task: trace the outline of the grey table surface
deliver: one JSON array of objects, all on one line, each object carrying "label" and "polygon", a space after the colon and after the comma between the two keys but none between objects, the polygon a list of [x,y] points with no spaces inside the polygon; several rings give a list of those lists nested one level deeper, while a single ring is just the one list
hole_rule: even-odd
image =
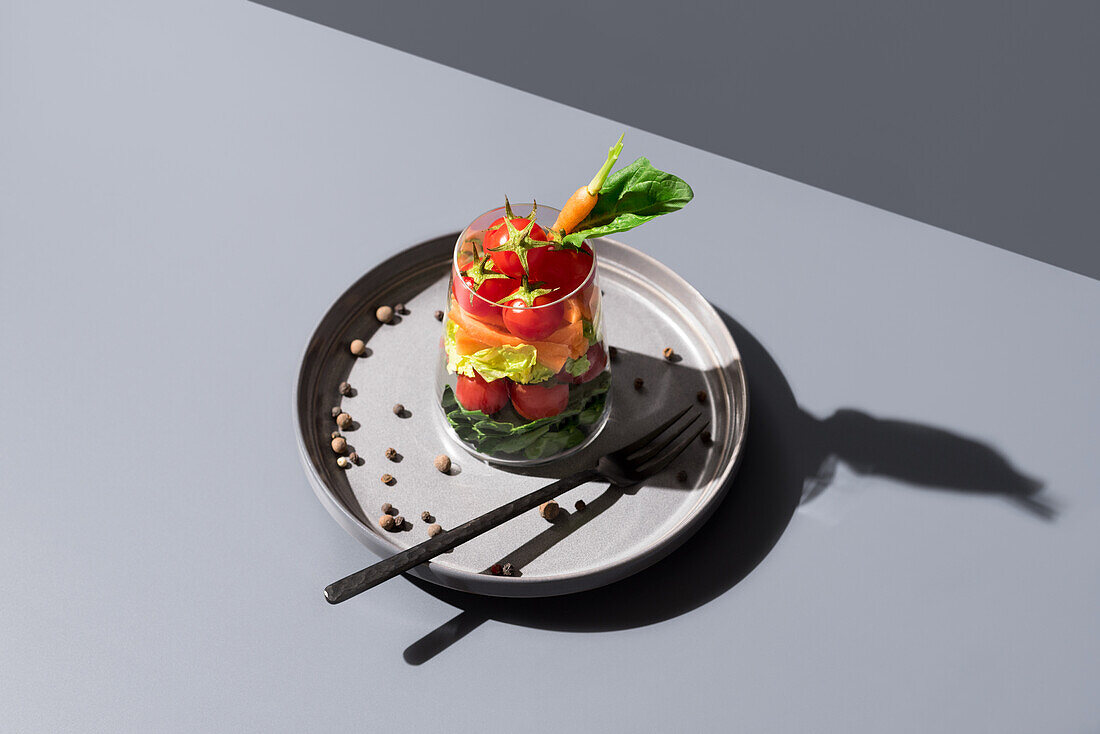
[{"label": "grey table surface", "polygon": [[324,603],[320,588],[373,558],[330,519],[310,491],[296,454],[290,402],[301,348],[329,303],[363,271],[407,246],[454,229],[505,194],[551,202],[568,193],[620,130],[613,123],[245,2],[15,2],[0,6],[0,448],[0,729],[7,731],[308,731],[324,728],[480,731],[632,730],[1086,732],[1100,726],[1100,497],[1100,283],[655,136],[628,130],[628,155],[643,154],[692,183],[697,197],[687,210],[622,238],[674,267],[727,315],[744,353],[754,407],[744,468],[714,520],[682,550],[633,580],[584,597],[516,604],[446,594],[402,578],[338,608]]}]

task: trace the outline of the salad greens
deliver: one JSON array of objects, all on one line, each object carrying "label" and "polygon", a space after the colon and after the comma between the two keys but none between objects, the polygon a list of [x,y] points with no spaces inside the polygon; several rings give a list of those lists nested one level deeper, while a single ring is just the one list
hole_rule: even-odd
[{"label": "salad greens", "polygon": [[537,349],[531,344],[508,345],[486,348],[468,355],[459,355],[454,342],[458,325],[448,320],[445,333],[444,344],[448,359],[447,367],[450,371],[473,378],[476,372],[484,379],[490,381],[503,378],[508,378],[515,382],[525,384],[546,381],[555,374],[548,368],[537,362]]},{"label": "salad greens", "polygon": [[573,390],[566,408],[559,415],[532,421],[526,420],[509,407],[502,411],[494,418],[480,411],[468,411],[458,403],[450,386],[445,386],[441,402],[448,421],[459,437],[482,452],[492,454],[520,454],[529,459],[539,459],[578,445],[585,439],[585,432],[580,428],[597,422],[602,414],[610,385],[610,374],[605,372],[595,379]]},{"label": "salad greens", "polygon": [[674,175],[655,169],[647,158],[641,157],[629,165],[610,175],[601,187],[595,205],[591,211],[572,231],[561,238],[562,243],[579,248],[585,239],[593,238],[626,231],[638,226],[660,215],[681,209],[693,198],[693,191],[687,183]]}]

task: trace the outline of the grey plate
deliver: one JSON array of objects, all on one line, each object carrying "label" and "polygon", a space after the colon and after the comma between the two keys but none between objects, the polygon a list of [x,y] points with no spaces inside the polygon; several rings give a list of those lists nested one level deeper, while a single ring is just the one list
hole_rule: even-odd
[{"label": "grey plate", "polygon": [[[619,350],[613,363],[612,417],[601,434],[587,449],[562,461],[520,473],[486,465],[472,458],[449,437],[434,396],[442,327],[432,314],[444,306],[455,233],[412,247],[371,270],[347,290],[327,312],[306,347],[298,381],[296,405],[300,454],[316,495],[341,526],[377,554],[386,556],[427,539],[427,525],[419,515],[427,509],[444,528],[453,527],[562,475],[592,465],[597,457],[632,440],[644,429],[690,403],[710,417],[713,445],[694,444],[667,471],[640,487],[621,491],[592,482],[558,498],[564,512],[551,524],[532,511],[409,573],[453,589],[489,595],[527,597],[578,592],[613,582],[645,568],[671,552],[699,528],[722,500],[740,460],[748,416],[747,388],[737,346],[716,312],[689,284],[656,260],[614,240],[596,239],[607,341]],[[329,444],[335,425],[329,411],[338,404],[357,421],[344,435],[364,464],[340,470]],[[376,524],[384,501],[393,504],[407,520],[404,532],[386,532]],[[373,315],[378,305],[401,303],[410,311],[391,325],[380,325]],[[486,569],[497,563],[511,562],[520,570],[517,577],[491,576]],[[432,464],[439,452],[449,454],[455,462],[450,475],[441,475]],[[370,356],[354,358],[348,343],[357,337],[367,341]],[[341,398],[337,385],[347,379],[357,392]],[[660,356],[671,345],[681,360],[670,363]],[[401,454],[397,463],[384,459],[387,446]],[[392,487],[380,483],[383,472],[397,478]],[[407,407],[404,417],[392,413],[395,402]],[[641,392],[633,389],[636,376],[646,381]],[[700,389],[709,394],[705,404],[696,400]],[[573,508],[578,498],[588,503],[580,512]],[[689,473],[684,483],[675,476],[683,469]],[[332,569],[338,576],[353,569]]]}]

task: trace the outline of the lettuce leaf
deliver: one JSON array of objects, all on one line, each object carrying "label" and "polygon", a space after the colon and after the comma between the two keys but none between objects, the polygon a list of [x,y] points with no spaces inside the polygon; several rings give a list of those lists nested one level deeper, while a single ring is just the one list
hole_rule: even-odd
[{"label": "lettuce leaf", "polygon": [[548,368],[537,362],[537,351],[535,347],[527,344],[502,346],[483,349],[469,355],[458,354],[455,344],[455,335],[459,325],[448,320],[444,339],[448,360],[447,367],[449,371],[471,377],[478,374],[487,381],[508,378],[515,382],[527,384],[541,382],[551,378],[554,373]]},{"label": "lettuce leaf", "polygon": [[564,366],[564,370],[574,377],[578,377],[584,374],[592,365],[585,354],[576,359],[571,358],[567,359]]}]

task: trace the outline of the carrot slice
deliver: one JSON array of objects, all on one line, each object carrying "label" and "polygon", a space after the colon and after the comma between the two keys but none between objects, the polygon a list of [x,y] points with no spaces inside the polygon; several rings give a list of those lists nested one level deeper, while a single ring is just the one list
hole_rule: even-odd
[{"label": "carrot slice", "polygon": [[[583,343],[582,329],[579,322],[559,330],[545,341],[530,342],[536,349],[538,362],[555,372],[559,372],[568,358],[577,356],[576,335],[580,335],[580,339]],[[507,332],[483,323],[469,316],[457,308],[452,308],[449,317],[464,333],[464,338],[485,345],[481,348],[508,345],[517,345],[528,343]]]}]

